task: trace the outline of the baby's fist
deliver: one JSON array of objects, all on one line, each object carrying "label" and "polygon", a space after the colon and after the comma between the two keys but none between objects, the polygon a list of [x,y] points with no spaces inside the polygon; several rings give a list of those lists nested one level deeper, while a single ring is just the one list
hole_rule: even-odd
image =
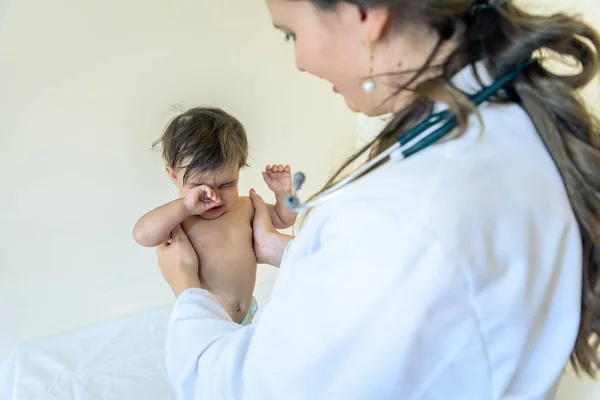
[{"label": "baby's fist", "polygon": [[221,205],[221,200],[217,193],[209,187],[205,185],[200,185],[189,191],[183,200],[187,211],[189,215],[199,215],[211,209]]},{"label": "baby's fist", "polygon": [[291,167],[288,165],[272,164],[274,165],[267,165],[264,172],[262,172],[263,177],[265,181],[269,188],[277,195],[285,195],[291,193],[292,180]]}]

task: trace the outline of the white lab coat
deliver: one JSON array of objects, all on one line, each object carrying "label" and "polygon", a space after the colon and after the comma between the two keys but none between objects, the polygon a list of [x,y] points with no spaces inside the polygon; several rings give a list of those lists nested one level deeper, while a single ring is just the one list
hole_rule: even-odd
[{"label": "white lab coat", "polygon": [[[460,138],[428,148],[405,160],[395,160],[345,189],[343,193],[315,209],[295,239],[288,246],[270,300],[257,323],[244,327],[234,323],[209,293],[196,288],[183,292],[174,305],[167,338],[167,371],[179,399],[446,399],[551,399],[575,342],[580,314],[581,256],[579,230],[558,172],[526,113],[517,105],[486,105],[479,108],[486,128],[481,132],[476,116],[471,119],[471,128]],[[478,87],[470,69],[465,69],[453,79],[460,89],[473,93]]]}]

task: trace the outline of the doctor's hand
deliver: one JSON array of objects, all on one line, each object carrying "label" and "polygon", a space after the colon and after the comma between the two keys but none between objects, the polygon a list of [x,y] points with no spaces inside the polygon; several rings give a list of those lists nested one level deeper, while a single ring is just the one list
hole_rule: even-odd
[{"label": "doctor's hand", "polygon": [[171,234],[171,239],[157,247],[157,253],[158,263],[162,273],[163,277],[169,285],[177,298],[184,290],[190,288],[200,288],[199,271],[199,263],[198,258],[187,236],[178,224]]},{"label": "doctor's hand", "polygon": [[293,239],[293,236],[286,235],[279,232],[274,228],[267,206],[259,195],[252,189],[249,194],[255,210],[253,221],[254,250],[258,263],[268,264],[279,267],[287,244]]}]

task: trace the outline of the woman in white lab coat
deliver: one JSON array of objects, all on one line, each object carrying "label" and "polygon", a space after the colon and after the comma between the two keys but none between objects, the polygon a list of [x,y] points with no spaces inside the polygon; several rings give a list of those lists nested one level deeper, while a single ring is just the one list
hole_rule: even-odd
[{"label": "woman in white lab coat", "polygon": [[[458,116],[459,127],[451,138],[430,146],[405,159],[396,154],[331,199],[312,210],[295,239],[277,232],[271,225],[262,198],[251,192],[256,212],[254,223],[255,249],[259,261],[281,266],[271,299],[257,322],[249,326],[236,325],[209,293],[201,288],[197,277],[198,261],[188,240],[179,228],[170,242],[158,248],[159,266],[177,296],[167,335],[167,371],[179,399],[529,399],[553,398],[560,375],[572,355],[574,365],[590,373],[598,363],[598,342],[588,340],[600,331],[599,289],[600,131],[598,120],[588,113],[575,92],[598,75],[600,39],[591,27],[565,14],[544,17],[528,14],[509,1],[477,0],[266,0],[273,22],[294,43],[297,68],[331,82],[352,110],[370,115],[395,114],[387,128],[359,154],[378,155],[415,124],[447,106]],[[466,98],[533,55],[538,58],[495,99],[474,110]],[[568,75],[552,74],[544,47],[578,62]]]}]

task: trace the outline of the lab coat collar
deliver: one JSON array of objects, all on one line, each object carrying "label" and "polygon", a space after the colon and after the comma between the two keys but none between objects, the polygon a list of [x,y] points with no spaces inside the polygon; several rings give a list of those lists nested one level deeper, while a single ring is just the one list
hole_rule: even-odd
[{"label": "lab coat collar", "polygon": [[[460,91],[468,95],[474,94],[478,92],[483,88],[482,84],[486,86],[492,84],[494,80],[485,66],[484,62],[480,61],[472,65],[467,65],[451,78],[451,83]],[[393,163],[397,162],[403,159],[404,157],[401,151],[397,150],[390,155],[390,161]],[[446,110],[449,108],[447,104],[441,103],[434,103],[433,113],[438,113]],[[432,127],[428,131],[432,131],[439,128],[443,123],[440,123]],[[474,132],[481,132],[479,130],[473,131]]]},{"label": "lab coat collar", "polygon": [[[479,61],[472,65],[467,65],[451,78],[451,83],[459,90],[469,95],[476,93],[482,89],[482,85],[487,86],[491,85],[494,81],[483,61]],[[479,77],[480,81],[476,78]]]}]

